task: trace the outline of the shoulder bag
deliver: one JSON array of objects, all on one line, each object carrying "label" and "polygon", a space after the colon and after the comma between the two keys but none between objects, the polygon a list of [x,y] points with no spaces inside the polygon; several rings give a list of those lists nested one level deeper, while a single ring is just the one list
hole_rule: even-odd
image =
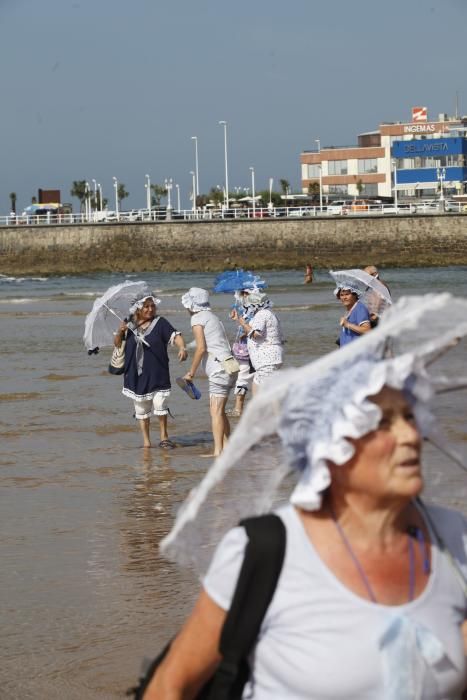
[{"label": "shoulder bag", "polygon": [[[196,696],[196,700],[241,700],[244,688],[250,676],[250,670],[247,659],[255,644],[263,620],[275,591],[284,560],[286,543],[286,531],[283,522],[279,516],[272,514],[247,519],[239,522],[246,530],[249,540],[245,551],[245,555],[230,608],[221,633],[219,648],[222,659],[212,677]],[[140,678],[138,686],[129,690],[126,696],[133,696],[134,700],[144,700],[144,693],[158,667],[170,649],[170,642],[158,657],[151,662],[144,676]]]},{"label": "shoulder bag", "polygon": [[126,338],[124,338],[121,343],[119,347],[114,346],[112,354],[108,368],[109,373],[116,375],[120,375],[124,373],[125,358],[125,354]]}]

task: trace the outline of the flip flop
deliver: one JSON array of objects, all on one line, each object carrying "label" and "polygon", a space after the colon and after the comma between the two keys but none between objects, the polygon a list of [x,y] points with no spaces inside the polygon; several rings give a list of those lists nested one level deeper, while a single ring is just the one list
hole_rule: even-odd
[{"label": "flip flop", "polygon": [[159,443],[159,447],[163,449],[170,450],[176,448],[176,445],[169,439],[165,439],[167,440],[163,440]]},{"label": "flip flop", "polygon": [[182,377],[176,378],[176,382],[181,389],[191,398],[197,400],[201,398],[201,393],[197,387],[196,388],[192,381],[186,380]]}]

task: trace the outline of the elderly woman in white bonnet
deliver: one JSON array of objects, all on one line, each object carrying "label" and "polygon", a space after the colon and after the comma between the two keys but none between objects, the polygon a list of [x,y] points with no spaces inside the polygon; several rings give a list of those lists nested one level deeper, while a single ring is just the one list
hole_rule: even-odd
[{"label": "elderly woman in white bonnet", "polygon": [[[256,700],[349,700],[460,700],[466,688],[466,660],[462,634],[467,615],[467,520],[460,512],[424,503],[419,499],[425,483],[421,463],[422,436],[441,449],[457,463],[467,465],[442,437],[430,407],[438,388],[466,388],[467,378],[428,375],[435,358],[467,332],[467,301],[433,294],[425,300],[402,300],[377,329],[353,346],[335,352],[307,366],[279,373],[249,404],[226,449],[191,496],[160,548],[165,555],[205,573],[202,592],[192,613],[151,682],[144,700],[193,698],[220,661],[219,638],[230,607],[248,540],[244,527],[227,528],[235,519],[264,512],[276,501],[279,486],[284,497],[291,471],[297,477],[288,502],[276,511],[286,529],[286,552],[279,580],[256,641],[249,654],[250,680],[241,697]],[[208,565],[214,533],[226,533],[211,560]],[[433,330],[428,322],[434,312],[442,323]]]},{"label": "elderly woman in white bonnet", "polygon": [[271,303],[266,293],[257,290],[246,290],[242,302],[247,312],[248,320],[242,316],[234,309],[230,317],[240,324],[248,338],[248,349],[251,363],[255,371],[253,382],[253,394],[255,394],[261,384],[274,372],[281,368],[283,361],[283,336],[279,320],[271,309]]},{"label": "elderly woman in white bonnet", "polygon": [[126,336],[124,379],[123,394],[133,400],[136,418],[140,424],[143,441],[143,447],[148,448],[152,446],[150,434],[150,421],[152,412],[158,418],[160,435],[159,448],[169,451],[175,447],[175,443],[169,439],[167,423],[168,408],[167,403],[170,396],[171,386],[169,368],[168,345],[176,345],[180,362],[186,360],[187,354],[183,335],[165,318],[157,315],[157,306],[161,301],[151,295],[137,300],[129,310],[133,319],[132,326],[134,333],[127,333],[128,323],[122,322],[115,337],[114,344],[118,348]]},{"label": "elderly woman in white bonnet", "polygon": [[230,425],[225,409],[229,395],[235,384],[238,374],[239,364],[233,359],[230,344],[224,326],[218,317],[211,311],[208,291],[201,288],[192,287],[182,298],[182,304],[189,311],[191,318],[191,324],[196,345],[196,349],[192,359],[190,370],[183,376],[187,380],[192,381],[199,367],[202,366],[209,380],[210,410],[214,443],[213,453],[204,456],[218,456],[222,451],[230,434]]}]

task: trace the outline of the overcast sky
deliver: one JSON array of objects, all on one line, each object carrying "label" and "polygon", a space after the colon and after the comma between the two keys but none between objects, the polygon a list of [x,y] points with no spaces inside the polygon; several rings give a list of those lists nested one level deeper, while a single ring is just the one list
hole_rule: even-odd
[{"label": "overcast sky", "polygon": [[181,186],[182,206],[189,207],[188,196],[194,164],[194,135],[198,136],[200,192],[224,183],[224,135],[218,120],[228,121],[229,188],[250,186],[250,165],[255,168],[257,190],[267,189],[270,176],[279,191],[279,178],[288,179],[295,191],[300,187],[299,153],[316,147],[316,137],[323,145],[353,145],[359,132],[376,129],[381,121],[409,121],[412,105],[427,105],[430,119],[442,112],[454,114],[457,90],[461,114],[467,113],[466,35],[467,0],[396,0],[386,3],[369,0],[294,0],[176,1],[139,0],[0,0],[1,111],[0,213],[9,213],[9,192],[18,194],[17,211],[23,210],[39,187],[62,189],[62,201],[71,201],[69,191],[73,180],[95,178],[113,203],[112,175],[125,184],[130,195],[123,208],[145,207],[145,173],[157,184],[170,177]]}]

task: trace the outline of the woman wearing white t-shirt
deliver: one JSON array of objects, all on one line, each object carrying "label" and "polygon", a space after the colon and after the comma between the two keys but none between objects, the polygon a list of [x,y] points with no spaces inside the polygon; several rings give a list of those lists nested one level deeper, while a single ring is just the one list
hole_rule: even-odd
[{"label": "woman wearing white t-shirt", "polygon": [[[463,387],[467,380],[442,374],[431,378],[434,358],[467,334],[467,301],[443,295],[401,300],[374,331],[352,346],[335,352],[307,366],[282,373],[252,400],[221,459],[215,462],[160,547],[165,555],[203,567],[212,531],[222,531],[229,511],[237,517],[260,512],[273,500],[290,467],[299,475],[288,504],[277,511],[286,527],[286,553],[278,584],[250,657],[251,676],[242,698],[265,700],[461,700],[466,687],[466,650],[463,641],[467,615],[467,520],[460,512],[423,504],[419,498],[424,485],[421,464],[422,435],[458,461],[462,460],[443,439],[428,405],[437,387]],[[235,527],[225,535],[208,569],[197,605],[149,685],[144,700],[192,700],[220,662],[219,640],[248,541],[243,527]],[[441,321],[435,330],[429,320],[434,312]]]},{"label": "woman wearing white t-shirt", "polygon": [[206,371],[209,381],[210,409],[214,447],[213,453],[204,456],[213,457],[220,455],[230,434],[230,424],[225,409],[229,395],[236,382],[238,372],[228,373],[223,366],[223,361],[232,356],[230,344],[224,327],[221,321],[211,310],[209,302],[209,294],[206,289],[192,287],[182,298],[182,304],[189,311],[191,318],[191,325],[196,345],[196,349],[192,359],[190,370],[184,375],[184,379],[192,381],[200,365]]},{"label": "woman wearing white t-shirt", "polygon": [[253,394],[255,394],[259,386],[274,372],[281,368],[283,361],[283,338],[279,320],[270,308],[271,303],[266,294],[260,291],[252,291],[245,296],[242,302],[248,313],[249,319],[248,321],[234,309],[230,317],[239,323],[248,337],[248,349],[251,363],[255,371],[253,379]]}]

